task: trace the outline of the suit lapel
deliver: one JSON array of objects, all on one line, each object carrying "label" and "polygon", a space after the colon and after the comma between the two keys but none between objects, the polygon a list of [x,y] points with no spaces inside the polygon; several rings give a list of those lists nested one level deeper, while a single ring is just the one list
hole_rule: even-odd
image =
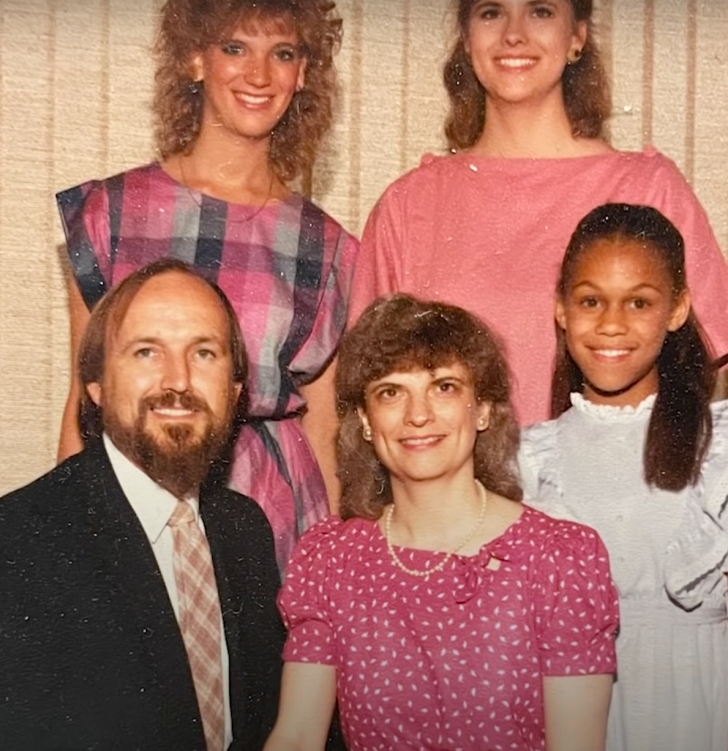
[{"label": "suit lapel", "polygon": [[169,704],[163,702],[159,711],[172,711],[176,723],[184,716],[190,724],[190,738],[200,733],[201,748],[204,744],[198,706],[183,640],[154,554],[142,526],[119,485],[102,444],[98,443],[86,451],[85,473],[90,500],[88,522],[94,529],[87,539],[93,540],[94,550],[88,551],[100,567],[105,567],[104,575],[110,597],[123,616],[124,630],[130,634],[137,634],[140,653],[139,659],[147,660],[153,674],[160,683],[159,687],[169,699]]},{"label": "suit lapel", "polygon": [[211,484],[201,495],[200,507],[210,545],[220,597],[230,662],[230,698],[234,742],[230,750],[261,748],[277,715],[284,630],[274,601],[280,584],[270,528],[259,508],[250,500]]}]

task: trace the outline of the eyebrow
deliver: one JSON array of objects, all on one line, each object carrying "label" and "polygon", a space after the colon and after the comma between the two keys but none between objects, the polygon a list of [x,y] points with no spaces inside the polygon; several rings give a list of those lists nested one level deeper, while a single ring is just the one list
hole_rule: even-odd
[{"label": "eyebrow", "polygon": [[455,374],[435,376],[435,373],[431,371],[433,378],[433,382],[439,382],[445,380],[453,380],[464,383],[468,382],[468,379]]},{"label": "eyebrow", "polygon": [[473,14],[483,7],[490,6],[499,6],[502,4],[497,0],[479,0],[473,4],[470,12]]},{"label": "eyebrow", "polygon": [[[164,338],[152,336],[141,336],[133,339],[128,342],[122,347],[122,351],[125,351],[136,346],[147,344],[153,345],[166,346]],[[186,346],[196,346],[202,344],[215,344],[221,347],[226,351],[229,350],[228,341],[217,336],[197,336]]]},{"label": "eyebrow", "polygon": [[[470,383],[470,378],[464,378],[454,374],[435,376],[435,370],[426,370],[431,375],[433,383],[436,383],[447,380],[454,380],[464,384]],[[398,386],[402,385],[400,382],[387,380],[391,374],[389,374],[380,379],[376,379],[367,383],[366,390],[374,389],[383,386]]]},{"label": "eyebrow", "polygon": [[[652,284],[645,282],[643,282],[627,289],[631,292],[639,291],[645,289],[653,290],[657,292],[663,292],[660,288]],[[601,291],[603,288],[594,282],[588,280],[584,280],[573,285],[571,289],[574,291],[582,287],[587,287]]]}]

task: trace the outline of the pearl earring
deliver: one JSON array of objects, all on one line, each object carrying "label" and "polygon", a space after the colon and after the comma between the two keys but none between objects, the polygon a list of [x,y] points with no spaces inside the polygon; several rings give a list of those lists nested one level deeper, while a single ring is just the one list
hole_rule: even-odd
[{"label": "pearl earring", "polygon": [[583,53],[582,49],[577,48],[577,49],[572,50],[568,53],[567,58],[567,64],[576,64],[581,58]]}]

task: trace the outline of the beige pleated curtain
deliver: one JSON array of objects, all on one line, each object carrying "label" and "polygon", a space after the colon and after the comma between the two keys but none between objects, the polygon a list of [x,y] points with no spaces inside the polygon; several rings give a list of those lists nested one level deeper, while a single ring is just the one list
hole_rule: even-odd
[{"label": "beige pleated curtain", "polygon": [[[57,190],[94,177],[102,177],[152,159],[150,103],[152,84],[150,47],[159,0],[0,0],[0,456],[0,493],[18,487],[53,466],[60,420],[69,378],[68,320],[61,232],[53,197]],[[425,151],[442,149],[441,125],[446,107],[439,76],[449,35],[448,0],[337,0],[345,25],[345,41],[339,60],[342,100],[336,128],[314,175],[313,197],[352,231],[359,234],[371,206],[389,182],[416,164]],[[706,207],[722,248],[728,249],[728,0],[603,0],[599,6],[599,33],[613,78],[614,112],[611,124],[612,142],[619,148],[638,149],[651,142],[672,157],[683,170]]]}]

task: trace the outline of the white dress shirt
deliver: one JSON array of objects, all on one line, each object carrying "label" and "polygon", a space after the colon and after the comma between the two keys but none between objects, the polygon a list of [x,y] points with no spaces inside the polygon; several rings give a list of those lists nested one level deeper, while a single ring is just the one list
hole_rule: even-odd
[{"label": "white dress shirt", "polygon": [[[167,524],[178,502],[177,498],[154,481],[118,450],[105,433],[102,438],[115,474],[127,499],[138,518],[148,538],[164,581],[175,616],[179,622],[179,602],[173,566],[173,537],[171,528]],[[230,709],[229,674],[229,659],[221,613],[221,656],[225,721],[225,749],[232,743],[232,727]],[[185,501],[192,507],[199,527],[204,532],[204,525],[199,514],[199,498],[195,495],[186,497]]]}]

